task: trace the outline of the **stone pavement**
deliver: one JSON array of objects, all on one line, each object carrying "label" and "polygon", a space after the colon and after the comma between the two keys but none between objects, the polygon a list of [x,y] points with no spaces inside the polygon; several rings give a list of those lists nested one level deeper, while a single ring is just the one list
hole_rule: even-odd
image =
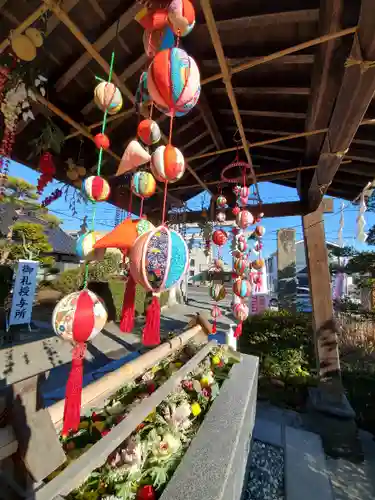
[{"label": "stone pavement", "polygon": [[[69,371],[71,359],[71,346],[55,336],[49,324],[39,322],[37,331],[30,332],[26,330],[18,335],[18,342],[0,349],[0,388],[40,373],[46,372],[47,379],[43,386],[48,392],[65,384]],[[115,323],[108,323],[105,328],[93,341],[89,343],[85,359],[85,373],[90,372],[116,359],[122,358],[131,352],[142,350],[141,337],[141,330],[143,319],[139,317],[135,331],[131,334],[123,334]],[[177,305],[161,311],[161,330],[166,335],[172,331],[179,331],[185,328],[187,323],[199,312],[209,318],[210,311],[202,308],[200,303],[192,301],[190,305]],[[221,343],[224,339],[223,331],[227,329],[231,321],[228,317],[223,316],[218,323],[218,333],[215,338]],[[206,305],[209,306],[209,300],[207,296]]]}]

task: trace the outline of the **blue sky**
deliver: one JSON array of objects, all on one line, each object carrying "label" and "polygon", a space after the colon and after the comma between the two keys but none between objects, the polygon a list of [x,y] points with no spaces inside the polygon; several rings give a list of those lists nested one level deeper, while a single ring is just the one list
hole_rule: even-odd
[{"label": "blue sky", "polygon": [[[302,239],[301,217],[284,217],[264,220],[266,233],[263,239],[263,255],[266,256],[276,250],[276,244],[277,230],[283,228],[296,228],[296,240]],[[83,204],[77,206],[77,215],[73,216],[65,199],[61,198],[49,206],[50,212],[58,216],[63,222],[62,227],[67,230],[80,228],[84,216],[87,215],[89,223],[91,220],[92,204]],[[268,183],[259,183],[261,199],[266,203],[299,200],[295,189]],[[350,202],[344,201],[344,241],[346,245],[354,246],[359,249],[370,249],[367,245],[356,242],[356,220],[358,213],[358,207],[351,205]],[[98,203],[96,211],[96,230],[109,230],[114,227],[116,209],[108,203]],[[325,228],[327,241],[337,242],[340,215],[341,199],[334,198],[334,213],[325,215]],[[11,161],[9,175],[20,177],[31,183],[36,185],[39,173],[29,168]],[[202,210],[202,204],[208,206],[210,197],[206,194],[197,196],[189,201],[188,206],[191,210]],[[366,212],[366,230],[375,223],[375,213]],[[54,181],[45,189],[43,198],[51,193],[60,184]],[[229,259],[229,250],[227,247],[224,252],[225,261]]]}]

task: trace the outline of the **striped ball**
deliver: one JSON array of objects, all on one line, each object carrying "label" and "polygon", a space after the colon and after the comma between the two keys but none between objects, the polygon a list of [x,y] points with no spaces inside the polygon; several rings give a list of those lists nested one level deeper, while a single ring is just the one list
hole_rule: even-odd
[{"label": "striped ball", "polygon": [[173,33],[170,27],[167,26],[163,28],[157,30],[145,29],[143,36],[143,42],[144,48],[146,55],[150,58],[154,57],[159,51],[171,48],[174,46],[175,41]]},{"label": "striped ball", "polygon": [[143,72],[141,75],[140,79],[136,93],[135,100],[137,105],[140,106],[146,106],[150,104],[151,104],[152,100],[148,92],[147,79],[147,72]]},{"label": "striped ball", "polygon": [[168,145],[159,146],[154,152],[151,157],[151,171],[155,178],[160,182],[166,182],[173,183],[179,180],[183,175],[185,171],[185,160],[180,150],[169,144]]},{"label": "striped ball", "polygon": [[110,195],[110,187],[107,181],[103,178],[99,176],[91,176],[83,180],[82,185],[82,190],[88,199],[92,201],[104,201],[108,199]]},{"label": "striped ball", "polygon": [[219,230],[215,230],[212,236],[212,239],[213,243],[219,246],[223,246],[227,242],[228,238],[227,232],[221,229],[217,229]]},{"label": "striped ball", "polygon": [[263,237],[266,231],[265,227],[263,226],[256,226],[256,227],[254,232],[256,237],[260,238]]},{"label": "striped ball", "polygon": [[122,107],[123,103],[122,95],[120,91],[114,84],[107,82],[101,82],[95,87],[94,96],[94,101],[97,106],[103,111],[108,110],[108,114],[113,115],[120,111]]},{"label": "striped ball", "polygon": [[104,257],[105,249],[94,249],[95,243],[102,238],[102,235],[98,233],[93,231],[89,231],[78,238],[76,244],[76,253],[81,260],[102,260]]},{"label": "striped ball", "polygon": [[213,300],[217,302],[221,301],[222,300],[226,297],[226,291],[225,287],[221,284],[213,284],[210,288],[210,295]]},{"label": "striped ball", "polygon": [[217,208],[224,208],[227,204],[227,200],[224,195],[219,195],[216,200],[216,204]]},{"label": "striped ball", "polygon": [[238,239],[236,243],[236,250],[237,250],[242,253],[243,251],[244,253],[247,249],[247,245],[246,240],[242,239]]},{"label": "striped ball", "polygon": [[189,34],[194,27],[195,23],[195,12],[193,4],[190,0],[172,0],[172,1],[168,9],[168,19],[174,33],[180,36],[185,36]]},{"label": "striped ball", "polygon": [[236,223],[241,229],[245,229],[254,222],[254,219],[252,213],[247,210],[241,210],[237,215],[236,219]]},{"label": "striped ball", "polygon": [[145,144],[149,146],[155,144],[160,140],[161,136],[161,132],[158,124],[154,121],[149,119],[145,119],[140,122],[137,129],[137,134],[140,140]]},{"label": "striped ball", "polygon": [[194,60],[182,49],[176,47],[164,50],[157,53],[148,70],[147,83],[150,95],[156,107],[163,113],[169,116],[182,116],[189,112],[196,104],[199,98],[200,92],[200,76],[198,68]]},{"label": "striped ball", "polygon": [[225,222],[226,218],[226,216],[225,212],[218,212],[216,216],[217,221],[221,223]]},{"label": "striped ball", "polygon": [[234,259],[234,263],[233,268],[236,274],[238,275],[242,275],[247,271],[249,270],[249,263],[248,259],[241,257]]},{"label": "striped ball", "polygon": [[157,293],[169,289],[178,283],[184,275],[188,266],[188,248],[182,236],[178,233],[164,226],[160,226],[149,231],[138,237],[130,251],[130,272],[135,282],[147,290]]},{"label": "striped ball", "polygon": [[151,197],[155,192],[156,186],[156,182],[152,174],[148,172],[144,171],[138,171],[132,175],[131,186],[132,191],[135,195],[140,197],[147,198]]},{"label": "striped ball", "polygon": [[242,298],[249,297],[251,294],[251,284],[247,279],[239,278],[237,279],[236,279],[233,285],[233,291],[237,296]]},{"label": "striped ball", "polygon": [[249,314],[249,309],[247,305],[243,303],[239,302],[241,303],[235,303],[232,308],[233,314],[236,320],[240,321],[241,322],[245,321],[248,318]]}]

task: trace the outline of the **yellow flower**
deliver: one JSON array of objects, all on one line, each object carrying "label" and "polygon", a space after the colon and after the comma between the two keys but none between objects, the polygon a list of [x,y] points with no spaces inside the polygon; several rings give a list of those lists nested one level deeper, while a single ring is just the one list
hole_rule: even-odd
[{"label": "yellow flower", "polygon": [[200,403],[194,402],[191,406],[191,411],[194,416],[198,416],[201,412],[201,408],[199,404]]},{"label": "yellow flower", "polygon": [[221,361],[220,357],[216,355],[212,358],[212,364],[215,365],[219,365]]}]

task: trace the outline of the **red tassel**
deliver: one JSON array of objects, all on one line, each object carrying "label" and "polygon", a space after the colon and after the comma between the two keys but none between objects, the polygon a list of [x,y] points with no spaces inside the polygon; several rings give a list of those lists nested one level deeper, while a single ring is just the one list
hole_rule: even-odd
[{"label": "red tassel", "polygon": [[216,319],[214,319],[212,328],[212,332],[210,333],[215,334],[216,334],[217,330]]},{"label": "red tassel", "polygon": [[120,330],[123,332],[130,333],[134,329],[135,313],[135,302],[136,288],[136,284],[134,280],[131,275],[129,275],[124,296],[122,312],[122,316],[120,324]]},{"label": "red tassel", "polygon": [[83,343],[79,343],[74,347],[72,355],[72,364],[66,388],[64,411],[62,436],[67,436],[70,431],[77,431],[80,423],[81,395],[82,391],[83,369],[83,360],[85,355],[86,345]]},{"label": "red tassel", "polygon": [[146,317],[146,321],[145,326],[142,333],[143,333],[142,339],[143,345],[148,346],[156,345],[160,344],[160,305],[158,297],[154,295],[150,305],[147,310]]},{"label": "red tassel", "polygon": [[238,323],[236,328],[234,332],[234,337],[237,338],[242,335],[242,322]]}]

